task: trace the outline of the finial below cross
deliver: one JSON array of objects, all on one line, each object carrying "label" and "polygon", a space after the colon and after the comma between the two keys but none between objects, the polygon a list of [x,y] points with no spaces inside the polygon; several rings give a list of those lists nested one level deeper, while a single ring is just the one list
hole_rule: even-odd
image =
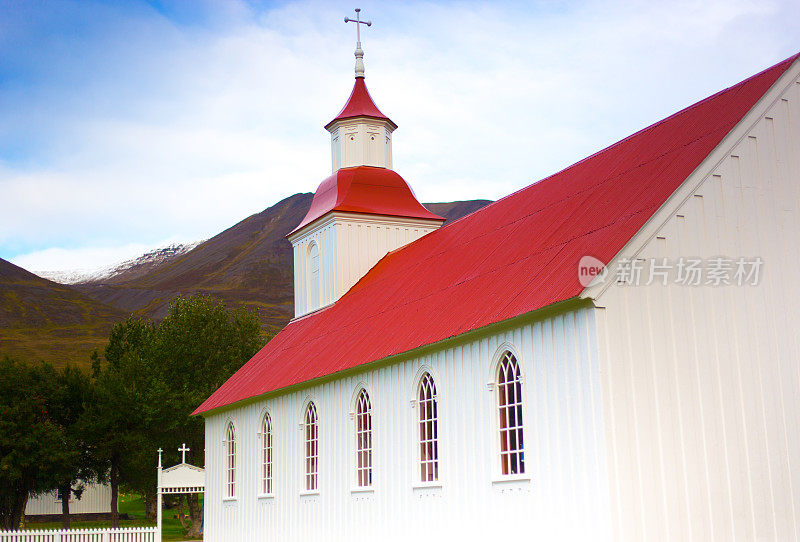
[{"label": "finial below cross", "polygon": [[178,452],[182,452],[182,463],[186,463],[185,456],[187,451],[190,451],[190,448],[187,447],[185,443],[183,443],[182,447],[178,448]]},{"label": "finial below cross", "polygon": [[355,72],[357,77],[364,77],[363,51],[361,47],[360,36],[360,25],[364,24],[369,27],[372,24],[370,20],[364,21],[360,21],[360,8],[355,8],[356,15],[356,19],[352,19],[346,16],[344,19],[345,23],[352,22],[356,22],[357,36],[357,43],[355,52],[356,62]]}]

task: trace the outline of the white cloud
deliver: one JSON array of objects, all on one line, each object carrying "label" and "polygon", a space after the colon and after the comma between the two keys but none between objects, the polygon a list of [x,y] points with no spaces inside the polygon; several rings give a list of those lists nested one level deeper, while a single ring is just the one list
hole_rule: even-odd
[{"label": "white cloud", "polygon": [[[33,141],[23,159],[0,161],[0,258],[44,253],[51,268],[68,269],[80,252],[43,250],[49,247],[152,247],[165,238],[188,240],[205,238],[297,191],[312,191],[329,172],[329,142],[322,126],[340,110],[352,86],[352,27],[340,22],[351,6],[342,3],[296,2],[265,11],[246,3],[208,3],[205,24],[180,24],[142,7],[133,13],[109,6],[98,8],[99,25],[84,35],[46,44],[36,54],[42,81],[24,90],[0,82],[1,142]],[[371,3],[362,7],[375,24],[363,34],[368,85],[376,103],[400,125],[394,139],[395,169],[409,180],[422,201],[500,197],[547,175],[699,99],[796,52],[800,13],[793,2],[714,1],[689,2],[485,3]]]}]

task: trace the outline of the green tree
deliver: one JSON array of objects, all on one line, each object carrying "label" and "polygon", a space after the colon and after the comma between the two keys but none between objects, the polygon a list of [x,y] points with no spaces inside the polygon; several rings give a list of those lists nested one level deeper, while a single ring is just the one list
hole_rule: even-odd
[{"label": "green tree", "polygon": [[56,382],[56,371],[48,364],[31,365],[6,357],[0,361],[0,528],[6,530],[18,529],[29,495],[35,496],[51,490],[61,465],[72,460],[72,451],[64,447],[66,435],[60,426],[53,421],[51,414],[51,401],[55,394]]},{"label": "green tree", "polygon": [[130,317],[126,321],[116,324],[112,329],[105,352],[105,364],[97,353],[92,354],[94,385],[90,404],[81,420],[81,427],[85,440],[92,443],[91,452],[100,464],[99,470],[103,480],[111,485],[111,500],[110,505],[113,527],[119,527],[118,501],[120,485],[128,480],[135,480],[136,469],[130,465],[139,451],[150,447],[149,427],[143,411],[150,408],[151,371],[148,363],[155,327],[151,322]]},{"label": "green tree", "polygon": [[[259,321],[255,313],[242,308],[229,312],[222,302],[207,296],[199,295],[187,299],[179,297],[174,300],[165,319],[159,325],[133,317],[113,327],[105,353],[105,363],[98,354],[93,356],[95,383],[92,403],[85,416],[83,425],[89,441],[96,442],[92,454],[103,459],[112,491],[112,524],[118,525],[117,503],[120,485],[142,494],[153,515],[156,488],[155,451],[159,447],[167,451],[165,462],[184,441],[192,449],[187,460],[201,466],[204,462],[204,427],[202,419],[190,417],[191,412],[263,346]],[[201,514],[197,494],[187,497],[192,524],[189,536],[198,535]]]},{"label": "green tree", "polygon": [[62,528],[69,529],[70,524],[69,502],[72,495],[80,499],[86,484],[94,481],[99,477],[101,466],[92,453],[92,446],[86,440],[81,424],[84,413],[90,400],[91,381],[88,375],[73,366],[68,365],[63,369],[56,372],[54,386],[48,399],[50,420],[60,428],[62,437],[60,457],[60,462],[53,467],[52,489],[56,489],[62,497]]},{"label": "green tree", "polygon": [[[195,409],[263,346],[259,320],[255,313],[244,308],[229,312],[221,301],[205,295],[199,295],[187,299],[179,297],[174,300],[167,315],[157,328],[153,352],[155,369],[160,373],[159,383],[165,384],[163,396],[164,408],[165,449],[174,449],[184,441],[191,449],[188,460],[197,465],[204,465],[204,423],[202,418],[189,416]],[[187,499],[193,526],[188,535],[198,536],[201,514],[197,495],[189,495]]]}]

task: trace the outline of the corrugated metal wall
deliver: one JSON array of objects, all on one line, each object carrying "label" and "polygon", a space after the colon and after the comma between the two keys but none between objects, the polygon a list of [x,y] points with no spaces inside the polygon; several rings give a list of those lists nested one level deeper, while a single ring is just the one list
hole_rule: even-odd
[{"label": "corrugated metal wall", "polygon": [[[604,540],[610,531],[599,381],[593,308],[583,308],[446,348],[429,355],[260,401],[206,419],[207,490],[205,503],[206,539],[211,541],[278,540],[419,540],[436,534],[496,537],[509,532],[529,538],[545,535],[560,539]],[[495,394],[488,388],[493,360],[503,342],[514,346],[523,367],[525,383],[526,458],[529,481],[497,482],[499,467],[495,429]],[[422,366],[430,368],[435,377],[439,395],[440,465],[441,488],[416,488],[416,410],[411,405]],[[362,381],[367,386],[373,405],[374,443],[374,493],[352,492],[354,469],[353,395]],[[303,460],[301,421],[303,406],[310,396],[316,403],[320,421],[320,494],[301,496]],[[258,499],[258,431],[263,409],[269,408],[274,426],[275,463],[274,498]],[[238,499],[223,502],[225,468],[223,434],[228,419],[235,423],[239,440]]]},{"label": "corrugated metal wall", "polygon": [[800,82],[777,89],[768,111],[733,148],[723,149],[720,162],[676,211],[639,256],[643,258],[718,257],[762,257],[762,279],[759,286],[612,286],[598,300],[598,315],[611,489],[616,540],[781,540],[798,540],[800,505],[800,346],[797,327],[800,320]]},{"label": "corrugated metal wall", "polygon": [[[73,496],[70,502],[70,513],[74,514],[91,513],[105,513],[110,511],[111,493],[110,485],[92,484],[86,487],[79,500]],[[57,500],[57,494],[54,492],[48,494],[42,495],[34,499],[29,499],[25,512],[26,515],[54,514],[62,514],[61,501]]]}]

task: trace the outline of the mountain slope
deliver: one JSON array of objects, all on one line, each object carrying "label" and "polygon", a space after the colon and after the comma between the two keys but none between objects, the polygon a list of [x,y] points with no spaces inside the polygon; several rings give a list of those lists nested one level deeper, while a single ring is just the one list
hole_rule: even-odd
[{"label": "mountain slope", "polygon": [[89,270],[82,269],[50,271],[44,270],[31,270],[34,274],[60,284],[75,284],[91,282],[107,282],[112,277],[125,273],[130,277],[142,275],[153,269],[174,259],[191,250],[200,243],[178,244],[173,243],[149,251],[139,257],[99,269]]},{"label": "mountain slope", "polygon": [[[249,217],[185,253],[176,255],[146,269],[136,265],[111,277],[96,279],[74,285],[80,291],[93,298],[128,312],[134,312],[159,319],[165,315],[170,301],[178,294],[206,293],[222,299],[229,305],[241,303],[257,311],[268,334],[272,335],[284,326],[293,315],[293,267],[291,246],[284,236],[298,225],[309,208],[313,194],[303,193],[288,197],[262,212]],[[487,199],[458,202],[425,204],[430,210],[450,220],[457,219],[487,204]]]},{"label": "mountain slope", "polygon": [[187,253],[171,259],[143,274],[124,272],[108,279],[77,284],[76,288],[89,296],[126,311],[135,312],[158,319],[165,315],[170,301],[179,294],[206,293],[222,299],[229,305],[241,303],[257,311],[268,333],[276,331],[293,315],[292,297],[291,248],[282,236],[300,222],[310,203],[311,194],[296,194],[257,214],[253,215],[206,241]]},{"label": "mountain slope", "polygon": [[447,219],[444,224],[451,222],[478,210],[492,202],[489,200],[479,200],[469,200],[449,202],[431,203],[422,204],[432,212]]},{"label": "mountain slope", "polygon": [[81,293],[70,287],[41,278],[5,260],[0,259],[0,355],[7,354],[29,361],[46,360],[60,367],[69,362],[86,365],[92,350],[104,346],[113,323],[126,317],[124,312],[104,304]]}]

